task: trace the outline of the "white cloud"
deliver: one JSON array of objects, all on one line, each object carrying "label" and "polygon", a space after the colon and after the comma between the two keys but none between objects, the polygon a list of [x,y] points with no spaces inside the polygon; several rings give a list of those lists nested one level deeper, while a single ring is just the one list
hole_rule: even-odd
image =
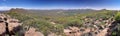
[{"label": "white cloud", "polygon": [[10,10],[12,8],[24,8],[22,7],[10,7],[4,6],[0,6],[0,10]]},{"label": "white cloud", "polygon": [[11,7],[0,6],[0,10],[9,10],[10,8]]}]

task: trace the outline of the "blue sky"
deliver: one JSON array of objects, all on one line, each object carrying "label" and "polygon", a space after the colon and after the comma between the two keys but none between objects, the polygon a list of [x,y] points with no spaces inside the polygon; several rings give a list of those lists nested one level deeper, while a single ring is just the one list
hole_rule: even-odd
[{"label": "blue sky", "polygon": [[7,10],[13,8],[19,8],[32,9],[84,9],[88,8],[95,9],[104,9],[104,8],[108,9],[119,10],[120,8],[120,0],[0,0],[0,10]]}]

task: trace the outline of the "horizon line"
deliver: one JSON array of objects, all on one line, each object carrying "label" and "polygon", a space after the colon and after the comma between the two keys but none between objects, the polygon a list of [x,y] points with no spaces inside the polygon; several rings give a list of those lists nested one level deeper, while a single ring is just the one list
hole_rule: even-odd
[{"label": "horizon line", "polygon": [[17,8],[22,9],[35,10],[58,10],[56,9],[66,10],[79,9],[86,9],[99,10],[105,9],[108,10],[120,10],[120,9],[116,8],[117,9],[113,8],[115,9],[111,8],[92,8],[88,7],[76,8],[31,8],[19,7],[0,7],[0,10],[9,10],[13,8],[13,9]]}]

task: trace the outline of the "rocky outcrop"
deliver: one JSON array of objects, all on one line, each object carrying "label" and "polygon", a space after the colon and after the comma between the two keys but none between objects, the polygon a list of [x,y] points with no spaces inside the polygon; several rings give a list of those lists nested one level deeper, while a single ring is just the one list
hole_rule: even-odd
[{"label": "rocky outcrop", "polygon": [[32,27],[33,28],[29,28],[29,30],[25,32],[25,36],[45,36],[40,32],[36,31],[36,29]]},{"label": "rocky outcrop", "polygon": [[100,18],[102,19],[89,18],[84,18],[83,21],[84,19],[83,27],[79,28],[77,27],[73,27],[65,28],[64,31],[65,35],[68,36],[107,36],[108,32],[109,28],[110,30],[109,26],[111,26],[111,25],[114,21],[113,17],[106,19],[104,19]]},{"label": "rocky outcrop", "polygon": [[4,34],[6,29],[5,30],[5,26],[6,28],[5,23],[0,23],[0,35]]},{"label": "rocky outcrop", "polygon": [[20,23],[19,22],[17,19],[10,18],[10,16],[2,14],[0,14],[0,27],[1,31],[0,29],[0,35],[2,35],[3,36],[8,34],[9,36],[14,35],[16,34],[13,32],[20,31],[15,29],[15,28],[19,29],[21,28],[17,28],[22,24]]},{"label": "rocky outcrop", "polygon": [[0,36],[8,36],[6,35],[11,36],[16,36],[14,35],[23,36],[45,36],[40,32],[36,31],[36,29],[35,28],[31,28],[27,30],[23,30],[22,23],[19,22],[19,20],[11,18],[10,16],[4,14],[0,14]]}]

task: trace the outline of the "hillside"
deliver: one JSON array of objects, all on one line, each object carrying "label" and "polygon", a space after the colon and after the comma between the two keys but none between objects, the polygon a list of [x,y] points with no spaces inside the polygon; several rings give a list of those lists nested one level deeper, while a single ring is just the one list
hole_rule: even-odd
[{"label": "hillside", "polygon": [[[83,9],[79,10],[81,9],[66,10],[32,10],[20,9],[16,8],[18,9],[12,9],[4,13],[3,14],[11,16],[11,17],[20,20],[18,21],[22,23],[21,28],[22,26],[22,30],[20,31],[25,31],[21,33],[24,33],[25,36],[35,36],[35,35],[37,36],[119,36],[119,34],[117,34],[119,30],[117,29],[119,29],[118,25],[119,27],[119,23],[118,21],[120,20],[116,21],[116,13],[117,15],[118,11],[112,10],[97,10],[87,9]],[[13,35],[17,36],[16,35],[20,36],[20,34],[18,33]],[[118,20],[119,18],[119,17],[117,18]],[[34,34],[34,35],[30,35],[33,34]],[[40,34],[42,35],[37,35]],[[118,31],[115,31],[116,30]]]}]

